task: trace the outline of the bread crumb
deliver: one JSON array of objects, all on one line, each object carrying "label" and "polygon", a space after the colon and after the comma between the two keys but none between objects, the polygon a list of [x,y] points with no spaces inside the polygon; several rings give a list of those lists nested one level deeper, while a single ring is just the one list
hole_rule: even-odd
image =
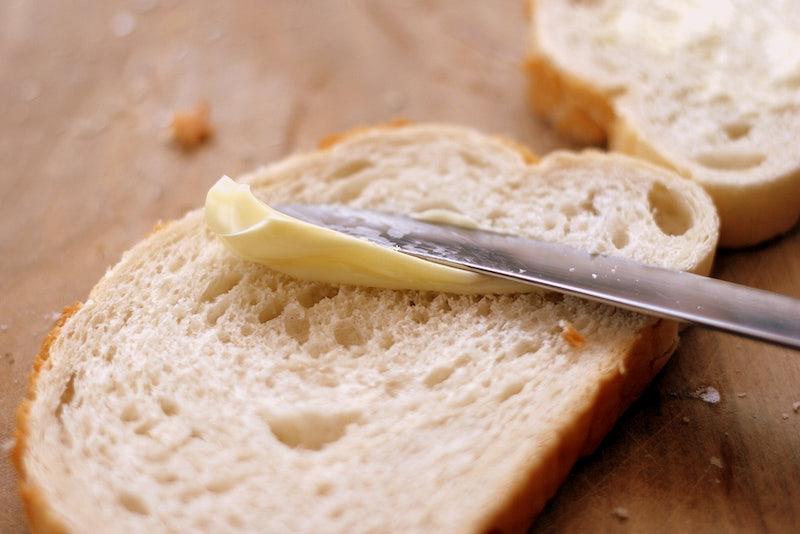
[{"label": "bread crumb", "polygon": [[743,398],[747,396],[747,394],[745,393],[738,393],[737,396],[739,398]]},{"label": "bread crumb", "polygon": [[784,413],[781,414],[781,416],[783,420],[787,420],[789,418],[789,414],[784,412]]},{"label": "bread crumb", "polygon": [[628,510],[624,507],[615,507],[612,511],[612,515],[621,521],[625,521],[629,519],[630,516]]},{"label": "bread crumb", "polygon": [[721,398],[719,391],[715,388],[710,386],[704,386],[706,387],[701,387],[696,390],[693,395],[694,397],[704,401],[711,404],[716,404],[720,402]]},{"label": "bread crumb", "polygon": [[690,422],[690,418],[686,416],[685,415],[682,419],[682,423],[684,424],[688,424]]},{"label": "bread crumb", "polygon": [[[7,324],[0,324],[0,332],[4,332],[8,330],[9,329],[9,325]],[[797,411],[796,409],[795,411]]]},{"label": "bread crumb", "polygon": [[211,136],[213,131],[209,118],[210,112],[210,108],[207,102],[199,102],[191,109],[174,112],[172,117],[171,126],[173,139],[185,150],[190,150],[196,148]]},{"label": "bread crumb", "polygon": [[2,442],[0,449],[2,449],[3,453],[7,453],[11,451],[13,448],[15,444],[15,440],[13,438],[9,438]]},{"label": "bread crumb", "polygon": [[584,336],[570,323],[564,320],[561,325],[562,327],[562,336],[568,344],[574,348],[580,348],[585,344],[586,340]]},{"label": "bread crumb", "polygon": [[715,466],[721,469],[725,466],[724,465],[722,461],[719,457],[713,456],[710,459],[710,463]]},{"label": "bread crumb", "polygon": [[61,316],[61,313],[56,311],[52,311],[52,312],[47,313],[43,316],[46,320],[54,322],[58,320]]},{"label": "bread crumb", "polygon": [[792,405],[793,411],[796,413],[800,412],[800,401],[794,401]]}]

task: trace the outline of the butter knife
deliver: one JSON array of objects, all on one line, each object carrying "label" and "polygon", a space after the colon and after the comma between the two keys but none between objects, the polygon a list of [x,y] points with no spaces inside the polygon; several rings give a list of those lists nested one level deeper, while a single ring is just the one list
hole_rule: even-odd
[{"label": "butter knife", "polygon": [[486,231],[426,222],[405,216],[335,205],[292,205],[275,206],[279,211],[303,221],[330,229],[414,256],[453,267],[530,284],[550,290],[573,295],[654,316],[693,323],[720,330],[800,350],[800,300],[703,276],[644,265],[621,257],[592,254],[570,246]]}]

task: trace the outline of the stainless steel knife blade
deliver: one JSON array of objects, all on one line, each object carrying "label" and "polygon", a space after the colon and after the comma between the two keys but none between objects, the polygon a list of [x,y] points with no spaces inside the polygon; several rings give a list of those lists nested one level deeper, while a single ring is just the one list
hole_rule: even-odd
[{"label": "stainless steel knife blade", "polygon": [[278,210],[295,218],[427,260],[488,275],[501,277],[659,317],[695,323],[723,331],[800,349],[800,300],[707,277],[644,265],[621,257],[591,254],[573,247],[516,236],[426,222],[405,216],[335,205],[293,205],[275,206]]}]

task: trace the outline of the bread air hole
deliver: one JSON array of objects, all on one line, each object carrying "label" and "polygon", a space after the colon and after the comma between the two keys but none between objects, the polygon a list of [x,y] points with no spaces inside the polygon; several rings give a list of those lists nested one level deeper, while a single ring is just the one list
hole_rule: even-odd
[{"label": "bread air hole", "polygon": [[766,157],[764,154],[756,152],[739,152],[718,150],[700,153],[695,159],[699,164],[710,169],[722,171],[740,171],[750,169],[758,166],[765,161]]},{"label": "bread air hole", "polygon": [[422,325],[426,324],[430,320],[430,316],[428,311],[425,308],[417,307],[412,310],[411,316],[412,320],[416,323]]},{"label": "bread air hole", "polygon": [[520,393],[523,389],[525,384],[523,382],[519,382],[515,381],[508,384],[501,390],[498,396],[498,401],[503,402],[516,395]]},{"label": "bread air hole", "polygon": [[244,324],[240,327],[239,331],[241,336],[246,337],[252,335],[255,331],[252,325],[248,324]]},{"label": "bread air hole", "polygon": [[121,413],[120,418],[123,422],[132,422],[138,420],[140,416],[139,410],[135,404],[130,403],[123,409]]},{"label": "bread air hole", "polygon": [[489,165],[484,159],[479,156],[466,151],[460,151],[459,154],[461,158],[465,165],[469,167],[473,167],[479,169],[484,169]]},{"label": "bread air hole", "polygon": [[611,237],[613,245],[620,250],[624,248],[629,242],[629,236],[627,231],[623,226],[618,226],[613,232]]},{"label": "bread air hole", "polygon": [[205,290],[201,295],[200,302],[209,302],[214,300],[230,291],[241,281],[242,275],[238,273],[230,273],[219,277],[211,281]]},{"label": "bread air hole", "polygon": [[326,298],[332,298],[338,295],[339,290],[338,287],[325,284],[314,284],[301,290],[297,298],[299,303],[305,308],[311,308],[321,301]]},{"label": "bread air hole", "polygon": [[163,413],[167,416],[173,416],[178,413],[179,409],[177,402],[170,398],[164,397],[160,397],[158,401],[161,409]]},{"label": "bread air hole", "polygon": [[310,324],[301,308],[295,304],[293,304],[287,307],[283,315],[283,321],[286,334],[302,345],[309,340]]},{"label": "bread air hole", "polygon": [[258,321],[263,324],[276,318],[282,314],[285,307],[285,303],[277,299],[272,298],[266,301],[258,314]]},{"label": "bread air hole", "polygon": [[207,324],[210,326],[214,326],[222,315],[224,314],[228,307],[228,305],[224,302],[217,302],[209,309],[206,316]]},{"label": "bread air hole", "polygon": [[138,435],[148,435],[150,431],[158,424],[158,420],[153,419],[149,419],[144,421],[134,428],[134,432]]},{"label": "bread air hole", "polygon": [[692,225],[693,222],[691,213],[682,198],[660,182],[656,182],[649,191],[648,196],[648,200],[650,211],[655,223],[664,234],[671,236],[679,236],[685,234]]},{"label": "bread air hole", "polygon": [[342,165],[329,175],[332,180],[336,180],[346,178],[352,176],[372,167],[373,166],[372,162],[365,160],[353,160]]},{"label": "bread air hole", "polygon": [[182,256],[178,255],[171,259],[168,265],[169,272],[175,273],[183,267],[186,263],[186,259]]},{"label": "bread air hole", "polygon": [[327,481],[323,481],[318,483],[315,489],[315,494],[322,497],[330,495],[333,491],[333,484]]},{"label": "bread air hole", "polygon": [[426,387],[431,388],[445,381],[452,375],[455,370],[452,366],[444,365],[432,368],[423,379],[423,383]]},{"label": "bread air hole", "polygon": [[516,341],[510,351],[510,355],[515,358],[528,354],[537,352],[541,347],[541,342],[535,339],[530,338]]},{"label": "bread air hole", "polygon": [[723,130],[728,139],[733,141],[739,139],[748,135],[752,127],[749,123],[741,121],[729,123],[723,126]]},{"label": "bread air hole", "polygon": [[366,342],[366,338],[358,329],[354,323],[348,320],[340,320],[334,324],[333,331],[336,342],[341,346],[346,347],[362,345]]},{"label": "bread air hole", "polygon": [[145,502],[138,496],[126,491],[118,493],[118,501],[125,509],[134,514],[143,515],[149,515],[149,510]]},{"label": "bread air hole", "polygon": [[265,414],[264,418],[271,431],[278,441],[289,447],[310,450],[320,450],[327,445],[336,441],[345,435],[349,425],[362,422],[360,413],[354,411],[329,414],[313,411],[279,414]]},{"label": "bread air hole", "polygon": [[55,411],[56,418],[61,422],[63,409],[71,404],[74,398],[75,391],[74,386],[75,374],[73,373],[69,378],[60,396],[58,404]]},{"label": "bread air hole", "polygon": [[374,181],[371,175],[355,175],[345,180],[344,180],[332,187],[329,196],[331,202],[345,203],[354,200],[360,196],[368,185]]},{"label": "bread air hole", "polygon": [[237,481],[235,478],[223,476],[209,481],[206,485],[206,489],[213,493],[224,493],[232,489],[237,485]]},{"label": "bread air hole", "polygon": [[585,213],[595,216],[599,214],[595,204],[596,191],[591,191],[580,205],[580,209]]},{"label": "bread air hole", "polygon": [[390,349],[396,342],[394,337],[389,333],[383,333],[380,338],[379,343],[380,348],[384,350]]}]

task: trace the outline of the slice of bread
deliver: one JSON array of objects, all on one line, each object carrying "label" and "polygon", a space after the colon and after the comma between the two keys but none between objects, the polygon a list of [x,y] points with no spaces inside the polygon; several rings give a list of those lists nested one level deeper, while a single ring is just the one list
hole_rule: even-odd
[{"label": "slice of bread", "polygon": [[[676,324],[557,294],[459,295],[327,285],[296,280],[234,257],[204,226],[202,212],[195,211],[163,227],[129,251],[95,286],[85,303],[67,311],[44,344],[31,379],[29,397],[20,408],[15,456],[24,500],[35,532],[255,532],[506,532],[522,530],[553,493],[579,455],[591,452],[619,415],[663,365],[678,342]],[[711,200],[700,187],[660,168],[618,155],[558,153],[537,163],[505,142],[467,129],[432,125],[362,131],[342,138],[327,149],[289,158],[242,178],[265,202],[334,202],[404,213],[442,208],[460,212],[495,230],[572,243],[592,251],[615,253],[664,267],[708,272],[717,241],[717,219]]]},{"label": "slice of bread", "polygon": [[720,245],[736,247],[757,243],[789,230],[800,218],[800,2],[781,0],[725,0],[702,2],[687,0],[659,0],[644,2],[629,0],[529,0],[531,23],[528,69],[530,75],[533,109],[554,124],[561,132],[585,143],[602,143],[607,137],[609,148],[654,161],[700,183],[713,197],[722,222]]}]

